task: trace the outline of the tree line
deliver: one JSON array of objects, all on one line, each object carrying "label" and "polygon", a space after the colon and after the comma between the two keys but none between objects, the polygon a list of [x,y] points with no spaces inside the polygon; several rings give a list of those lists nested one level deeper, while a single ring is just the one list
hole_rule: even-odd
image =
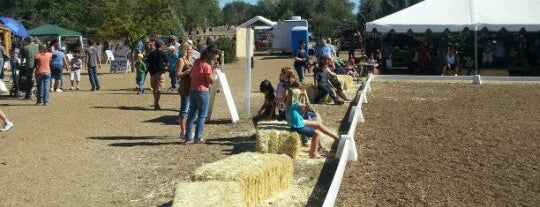
[{"label": "tree line", "polygon": [[360,4],[359,13],[353,14],[354,4],[347,0],[259,0],[257,4],[253,5],[240,1],[234,1],[227,4],[221,9],[218,0],[82,0],[75,1],[69,0],[1,0],[0,5],[0,15],[14,17],[28,27],[33,27],[45,23],[51,23],[88,34],[92,34],[102,39],[126,37],[132,42],[144,34],[161,34],[165,35],[174,34],[180,36],[185,33],[191,33],[199,28],[203,28],[222,25],[237,25],[257,15],[263,16],[275,21],[289,20],[292,16],[300,16],[304,19],[308,19],[311,31],[317,36],[338,36],[340,25],[356,25],[361,31],[365,22],[376,19],[414,4],[422,0],[358,0]]}]

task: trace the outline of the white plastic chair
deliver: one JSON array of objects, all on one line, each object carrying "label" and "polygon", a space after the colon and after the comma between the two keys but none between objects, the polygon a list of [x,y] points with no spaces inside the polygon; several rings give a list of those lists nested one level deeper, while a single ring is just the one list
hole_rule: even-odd
[{"label": "white plastic chair", "polygon": [[66,56],[68,63],[72,61],[71,60],[73,59],[73,54],[69,53],[67,54],[66,55]]},{"label": "white plastic chair", "polygon": [[114,56],[111,50],[107,50],[105,51],[107,58],[106,63],[109,64],[111,64],[113,60],[114,61],[115,60]]}]

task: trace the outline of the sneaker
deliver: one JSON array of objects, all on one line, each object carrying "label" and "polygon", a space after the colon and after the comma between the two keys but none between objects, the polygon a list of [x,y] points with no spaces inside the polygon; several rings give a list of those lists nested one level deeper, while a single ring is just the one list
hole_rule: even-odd
[{"label": "sneaker", "polygon": [[74,87],[73,86],[68,89],[70,90],[74,90]]},{"label": "sneaker", "polygon": [[3,128],[1,129],[0,130],[1,131],[3,132],[6,131],[10,130],[14,125],[14,123],[12,122],[8,122],[10,121],[6,122]]},{"label": "sneaker", "polygon": [[76,87],[76,90],[80,90],[80,88],[78,87]]},{"label": "sneaker", "polygon": [[51,87],[49,91],[52,92],[55,90],[52,88]]},{"label": "sneaker", "polygon": [[58,93],[63,92],[63,90],[59,88],[55,90],[57,91],[55,92],[60,92]]}]

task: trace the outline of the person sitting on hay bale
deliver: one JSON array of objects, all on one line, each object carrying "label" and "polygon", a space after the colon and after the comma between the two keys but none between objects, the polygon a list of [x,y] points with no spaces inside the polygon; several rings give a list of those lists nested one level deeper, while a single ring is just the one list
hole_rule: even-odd
[{"label": "person sitting on hay bale", "polygon": [[280,81],[277,86],[275,99],[276,105],[275,113],[277,114],[277,119],[281,121],[286,119],[287,103],[286,104],[287,93],[293,82],[295,84],[295,88],[299,86],[295,73],[293,69],[289,67],[283,67],[285,68],[281,68],[281,71],[279,77],[279,81]]},{"label": "person sitting on hay bale", "polygon": [[309,120],[304,120],[302,114],[303,110],[308,109],[312,109],[312,106],[308,103],[304,104],[300,102],[302,94],[307,96],[304,89],[293,88],[289,90],[288,101],[289,104],[288,109],[288,121],[292,131],[296,132],[303,136],[311,137],[312,139],[309,154],[310,158],[320,158],[321,156],[317,151],[318,148],[321,147],[324,153],[328,153],[328,150],[322,148],[320,137],[321,133],[325,134],[336,140],[340,139],[337,135],[329,131],[325,126],[318,122]]},{"label": "person sitting on hay bale", "polygon": [[[331,82],[332,77],[337,75],[331,71],[328,66],[328,62],[329,58],[328,57],[324,57],[319,59],[319,67],[315,73],[315,83],[319,91],[319,93],[315,99],[315,103],[319,103],[328,94],[334,101],[335,105],[341,105],[345,102],[338,97],[337,96],[334,90],[338,89],[335,87],[341,87],[341,84],[337,81]],[[334,83],[339,83],[335,86]],[[342,89],[341,92],[342,94]]]}]

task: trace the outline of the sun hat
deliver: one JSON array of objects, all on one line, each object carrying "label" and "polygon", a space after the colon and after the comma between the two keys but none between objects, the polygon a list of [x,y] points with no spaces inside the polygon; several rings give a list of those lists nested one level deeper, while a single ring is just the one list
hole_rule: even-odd
[{"label": "sun hat", "polygon": [[193,41],[190,39],[189,38],[186,42],[191,45],[193,45]]}]

